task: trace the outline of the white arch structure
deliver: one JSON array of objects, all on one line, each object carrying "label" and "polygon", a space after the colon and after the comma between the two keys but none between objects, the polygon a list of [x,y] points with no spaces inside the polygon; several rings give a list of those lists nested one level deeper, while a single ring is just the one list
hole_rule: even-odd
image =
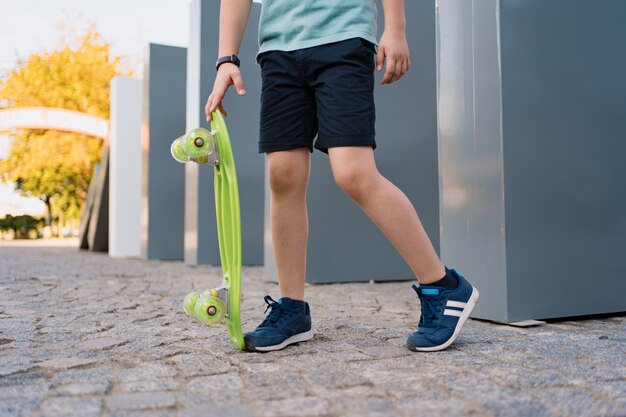
[{"label": "white arch structure", "polygon": [[101,138],[107,140],[109,131],[109,121],[105,119],[83,113],[76,111],[56,108],[36,107],[18,107],[0,110],[0,132],[16,129],[46,129],[57,130],[81,133]]}]

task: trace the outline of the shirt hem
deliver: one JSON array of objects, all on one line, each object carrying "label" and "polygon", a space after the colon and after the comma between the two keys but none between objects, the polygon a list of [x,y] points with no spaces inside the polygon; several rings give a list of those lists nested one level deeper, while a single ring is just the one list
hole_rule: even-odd
[{"label": "shirt hem", "polygon": [[272,45],[272,44],[260,46],[259,50],[256,56],[257,58],[260,54],[271,51],[280,51],[289,52],[301,49],[309,48],[342,41],[353,38],[362,38],[376,45],[378,44],[376,38],[370,34],[363,32],[346,32],[320,38],[286,45]]}]

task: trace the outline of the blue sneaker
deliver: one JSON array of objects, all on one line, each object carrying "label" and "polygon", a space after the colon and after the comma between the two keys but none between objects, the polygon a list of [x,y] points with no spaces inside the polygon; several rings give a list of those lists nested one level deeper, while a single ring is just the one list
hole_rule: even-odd
[{"label": "blue sneaker", "polygon": [[446,348],[453,343],[458,336],[463,325],[474,308],[479,297],[479,291],[456,271],[453,269],[449,270],[458,278],[459,284],[456,289],[448,290],[442,287],[423,285],[413,287],[421,301],[421,316],[418,326],[418,331],[410,335],[407,340],[407,345],[410,350],[417,351],[438,351]]},{"label": "blue sneaker", "polygon": [[308,303],[301,301],[288,298],[281,298],[277,302],[268,295],[264,299],[267,304],[266,313],[269,308],[271,311],[255,330],[249,333],[244,336],[245,346],[247,350],[262,352],[278,350],[282,349],[291,344],[309,340],[314,336],[311,327],[311,322],[310,309]]}]

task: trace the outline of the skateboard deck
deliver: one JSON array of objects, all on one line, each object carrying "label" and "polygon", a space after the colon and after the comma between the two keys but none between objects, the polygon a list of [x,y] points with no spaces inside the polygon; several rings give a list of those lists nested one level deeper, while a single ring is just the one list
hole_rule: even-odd
[{"label": "skateboard deck", "polygon": [[206,163],[214,166],[214,183],[218,242],[223,275],[222,285],[202,292],[195,291],[188,294],[182,303],[185,313],[208,325],[213,325],[225,321],[229,336],[235,346],[240,349],[244,349],[244,344],[240,313],[241,291],[241,228],[239,194],[235,163],[226,124],[222,114],[217,110],[212,114],[211,131],[201,128],[195,129],[172,142],[171,150],[172,156],[179,162],[187,162]]}]

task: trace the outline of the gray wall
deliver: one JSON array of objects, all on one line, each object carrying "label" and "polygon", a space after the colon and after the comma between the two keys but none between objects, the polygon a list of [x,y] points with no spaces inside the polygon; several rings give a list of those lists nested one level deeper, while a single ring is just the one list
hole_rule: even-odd
[{"label": "gray wall", "polygon": [[[412,68],[399,83],[383,87],[378,83],[383,75],[378,73],[375,93],[377,113],[376,132],[377,147],[375,154],[378,167],[382,174],[404,191],[413,203],[436,249],[439,249],[439,209],[436,116],[435,16],[434,2],[430,0],[413,0],[406,3],[407,35],[411,51]],[[308,194],[309,236],[307,262],[307,281],[319,283],[345,281],[390,280],[414,279],[409,267],[368,217],[335,185],[327,155],[315,150],[312,159],[312,170]],[[269,225],[269,193],[266,189],[266,274],[276,279]],[[379,1],[379,36],[383,29],[383,10]]]},{"label": "gray wall", "polygon": [[145,63],[144,86],[144,101],[142,137],[143,165],[142,180],[141,243],[142,257],[146,259],[176,260],[183,259],[183,235],[184,166],[173,159],[170,153],[171,142],[185,131],[186,52],[186,48],[149,44]]},{"label": "gray wall", "polygon": [[456,264],[479,288],[482,296],[473,316],[502,321],[513,321],[624,311],[626,283],[614,272],[626,267],[626,199],[620,191],[626,189],[626,172],[621,160],[626,153],[623,118],[626,113],[626,48],[622,45],[626,35],[626,3],[618,1],[579,1],[447,0],[438,2],[439,125],[442,196],[442,260]]},{"label": "gray wall", "polygon": [[[264,160],[257,153],[260,83],[260,73],[255,61],[258,45],[257,29],[261,6],[253,4],[248,27],[240,50],[241,70],[248,94],[240,98],[232,88],[224,101],[224,106],[228,112],[227,122],[236,163],[240,196],[242,231],[242,262],[246,265],[258,265],[263,263],[263,182]],[[220,3],[212,0],[193,0],[190,5],[190,41],[188,59],[187,108],[186,131],[199,127],[209,127],[205,119],[204,108],[215,78],[215,62],[218,56],[219,18]],[[185,164],[185,263],[220,265],[215,211],[213,166],[191,164]]]},{"label": "gray wall", "polygon": [[521,317],[556,317],[626,310],[626,283],[621,274],[626,266],[626,127],[626,2],[619,0],[553,0],[549,2],[537,0],[518,1],[502,0],[500,9],[501,29],[502,95],[506,210],[507,250],[509,313],[513,319]]}]

